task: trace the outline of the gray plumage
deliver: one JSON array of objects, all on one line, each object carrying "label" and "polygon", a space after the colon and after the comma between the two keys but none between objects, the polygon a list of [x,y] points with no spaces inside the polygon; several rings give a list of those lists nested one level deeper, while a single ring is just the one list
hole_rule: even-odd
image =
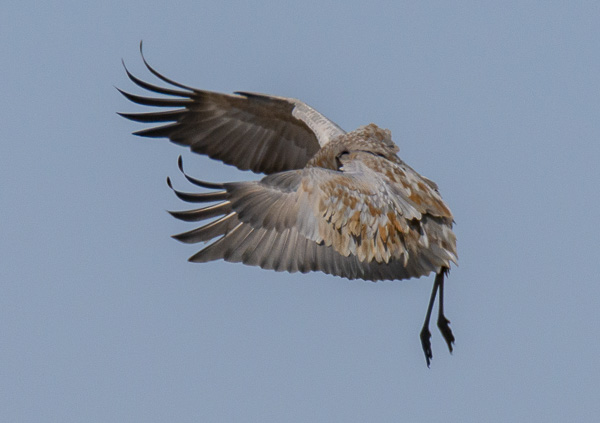
[{"label": "gray plumage", "polygon": [[140,113],[120,113],[124,117],[138,122],[159,124],[134,133],[146,137],[165,137],[196,152],[239,168],[268,175],[259,181],[230,183],[209,183],[194,178],[184,173],[180,157],[179,168],[191,183],[205,189],[200,193],[174,192],[182,201],[204,204],[198,209],[169,212],[176,218],[190,222],[202,222],[201,226],[173,237],[187,243],[208,243],[189,260],[203,262],[222,259],[279,271],[298,272],[320,271],[349,279],[390,280],[424,276],[433,272],[437,274],[421,338],[428,366],[432,356],[428,328],[431,311],[438,287],[440,291],[439,326],[451,351],[454,338],[443,313],[443,281],[451,263],[457,261],[455,236],[452,231],[453,217],[440,195],[436,184],[420,175],[397,156],[398,148],[392,141],[390,132],[371,124],[348,133],[314,109],[299,100],[244,92],[229,95],[194,89],[166,78],[143,61],[151,73],[172,87],[167,88],[151,84],[134,76],[126,69],[128,77],[137,85],[164,97],[143,97],[119,90],[126,98],[138,104],[169,109],[164,111]]}]

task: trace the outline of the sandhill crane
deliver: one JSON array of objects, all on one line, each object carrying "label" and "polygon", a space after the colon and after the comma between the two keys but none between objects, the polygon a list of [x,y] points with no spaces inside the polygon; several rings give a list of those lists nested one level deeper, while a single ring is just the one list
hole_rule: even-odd
[{"label": "sandhill crane", "polygon": [[139,122],[161,124],[133,133],[145,137],[165,137],[198,153],[245,170],[266,174],[261,180],[249,182],[213,183],[195,179],[184,172],[180,156],[179,166],[186,179],[209,192],[188,193],[175,190],[167,177],[167,182],[177,196],[186,202],[211,204],[193,210],[169,212],[177,219],[194,222],[208,220],[204,225],[173,237],[185,243],[209,243],[188,260],[201,263],[221,259],[278,271],[301,272],[318,271],[350,279],[377,280],[399,280],[436,274],[420,338],[428,367],[432,358],[429,323],[434,303],[439,290],[438,326],[451,352],[454,338],[443,310],[444,278],[457,256],[452,214],[440,195],[436,184],[419,174],[398,157],[398,148],[392,140],[390,131],[369,123],[349,133],[300,100],[246,92],[224,94],[196,89],[176,82],[162,75],[149,65],[142,53],[142,59],[147,69],[170,87],[153,85],[134,76],[125,67],[128,77],[139,87],[164,96],[145,97],[118,90],[128,99],[137,104],[166,108],[168,110],[139,113],[119,113],[125,118]]}]

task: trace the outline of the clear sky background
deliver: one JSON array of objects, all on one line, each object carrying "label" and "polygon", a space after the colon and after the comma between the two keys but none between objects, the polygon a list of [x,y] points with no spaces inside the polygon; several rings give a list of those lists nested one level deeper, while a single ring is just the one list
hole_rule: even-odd
[{"label": "clear sky background", "polygon": [[[287,2],[19,1],[7,0],[0,4],[0,420],[7,422],[302,422],[306,421],[359,422],[544,422],[600,420],[600,227],[600,4],[594,1],[488,2]],[[135,74],[153,81],[142,65],[137,47],[143,38],[148,61],[166,75],[186,84],[217,91],[255,91],[303,99],[347,130],[372,122],[390,129],[405,161],[438,184],[456,219],[460,265],[452,270],[446,288],[446,308],[457,340],[454,354],[450,356],[438,331],[432,330],[434,361],[427,369],[418,336],[434,278],[380,283],[347,280],[316,273],[292,275],[221,262],[199,265],[185,261],[198,247],[178,243],[168,236],[192,228],[164,212],[186,208],[168,189],[164,178],[171,175],[177,188],[190,189],[176,168],[181,153],[191,175],[218,182],[258,178],[191,153],[165,140],[140,139],[129,134],[143,126],[118,117],[115,112],[142,111],[119,95],[114,86],[139,93],[123,73],[121,57]]]}]

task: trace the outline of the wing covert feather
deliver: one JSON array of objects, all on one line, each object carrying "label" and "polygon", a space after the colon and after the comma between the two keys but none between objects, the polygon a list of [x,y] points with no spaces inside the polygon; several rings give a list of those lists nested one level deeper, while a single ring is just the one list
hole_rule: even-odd
[{"label": "wing covert feather", "polygon": [[[218,204],[186,212],[171,212],[177,218],[196,221],[218,217],[203,226],[174,237],[187,243],[215,240],[189,259],[195,262],[204,262],[218,259],[258,266],[262,268],[295,272],[319,271],[351,279],[360,278],[369,280],[398,279],[421,276],[448,266],[450,261],[456,260],[452,234],[447,218],[422,213],[408,205],[403,208],[410,211],[409,218],[399,213],[398,201],[385,183],[369,182],[363,178],[371,170],[347,165],[345,172],[316,168],[289,171],[266,176],[260,181],[212,184],[220,195],[177,193],[181,198],[196,202],[204,198],[207,202],[222,201]],[[200,184],[211,185],[188,177]]]},{"label": "wing covert feather", "polygon": [[144,58],[147,67],[155,76],[178,89],[157,86],[137,78],[126,69],[127,74],[131,81],[143,89],[169,97],[143,97],[119,90],[129,101],[146,106],[176,108],[166,111],[135,113],[119,113],[125,118],[142,123],[161,123],[157,126],[140,130],[133,134],[146,137],[165,137],[177,144],[188,146],[191,150],[245,170],[269,174],[286,170],[302,168],[317,151],[332,139],[345,133],[339,126],[306,104],[296,99],[242,92],[231,94],[224,94],[191,88],[166,78],[151,67]]}]

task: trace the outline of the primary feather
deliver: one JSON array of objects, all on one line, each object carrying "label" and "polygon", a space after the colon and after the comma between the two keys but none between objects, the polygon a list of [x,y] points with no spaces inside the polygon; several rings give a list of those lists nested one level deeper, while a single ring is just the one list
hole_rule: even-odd
[{"label": "primary feather", "polygon": [[[134,133],[146,137],[165,137],[196,152],[238,167],[267,175],[259,181],[230,183],[207,183],[184,174],[190,182],[209,190],[201,194],[173,191],[185,202],[206,203],[203,207],[191,210],[170,212],[177,219],[194,222],[207,221],[201,227],[173,236],[178,240],[187,243],[208,242],[190,261],[203,262],[222,259],[279,271],[299,272],[318,271],[351,279],[390,280],[424,276],[434,272],[438,274],[434,291],[443,286],[443,275],[457,259],[455,235],[452,231],[453,217],[440,195],[436,184],[419,174],[398,157],[398,148],[393,142],[389,131],[370,124],[348,133],[314,109],[299,100],[252,93],[221,94],[188,87],[166,78],[144,61],[149,71],[172,87],[153,85],[134,76],[126,69],[128,76],[137,86],[164,97],[144,97],[119,90],[127,98],[137,104],[169,109],[157,112],[121,113],[123,117],[139,122],[159,124]],[[423,340],[428,365],[431,354]],[[451,348],[450,336],[445,337]]]}]

